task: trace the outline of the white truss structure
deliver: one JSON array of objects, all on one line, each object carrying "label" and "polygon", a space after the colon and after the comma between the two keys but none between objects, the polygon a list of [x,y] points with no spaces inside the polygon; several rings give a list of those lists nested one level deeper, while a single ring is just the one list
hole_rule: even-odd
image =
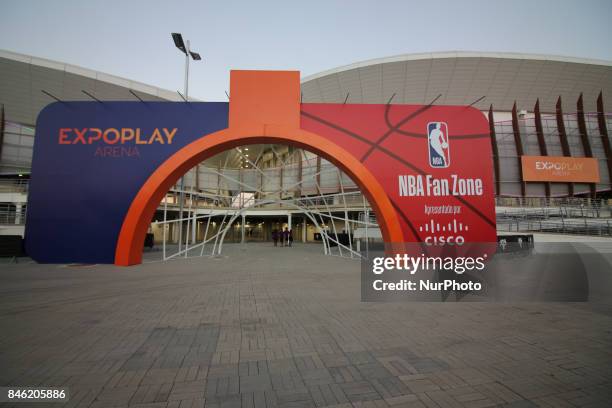
[{"label": "white truss structure", "polygon": [[[163,210],[163,220],[151,224],[162,230],[162,261],[184,257],[220,256],[228,233],[236,221],[240,220],[242,238],[241,242],[245,243],[245,219],[247,212],[250,216],[257,215],[257,211],[269,211],[273,209],[295,212],[309,220],[321,235],[322,251],[324,255],[360,259],[362,255],[360,249],[353,246],[353,232],[349,226],[362,228],[365,232],[366,251],[367,253],[368,232],[378,228],[377,223],[370,216],[370,206],[360,191],[355,191],[355,184],[351,181],[351,191],[345,191],[346,176],[334,165],[321,168],[320,159],[309,157],[305,151],[299,150],[301,163],[299,180],[284,186],[282,182],[284,169],[289,167],[273,145],[266,145],[281,167],[271,169],[262,168],[259,164],[265,149],[261,149],[256,159],[252,161],[241,148],[234,148],[234,154],[244,163],[248,163],[248,171],[255,173],[261,177],[261,183],[248,183],[241,175],[246,169],[226,168],[230,155],[226,155],[224,168],[206,166],[206,172],[217,176],[219,180],[223,179],[230,185],[239,187],[240,194],[244,193],[253,194],[253,198],[246,202],[242,199],[236,200],[237,194],[223,194],[219,188],[213,193],[189,187],[171,189],[170,194],[182,195],[188,203],[176,219],[168,219],[168,196],[162,200]],[[325,193],[319,181],[322,174],[334,174],[338,182],[335,192]],[[273,173],[280,174],[280,188],[271,190],[264,188],[265,183],[271,179]],[[172,224],[179,227],[178,245],[172,243],[167,231]],[[344,233],[348,234],[348,244],[342,242],[335,222],[343,222],[347,227]],[[301,192],[306,182],[316,191],[316,195],[295,196],[296,191]],[[210,237],[209,232],[216,223],[213,219],[222,217],[219,229]],[[199,224],[204,228],[203,238],[197,240],[197,230]],[[359,219],[351,219],[348,212],[355,212],[357,207],[360,213]],[[216,205],[206,207],[197,206],[201,202],[212,202]],[[317,168],[309,165],[313,160],[319,160]],[[302,177],[305,169],[309,177]],[[303,163],[307,164],[310,168],[304,168]],[[198,165],[194,171],[200,171]],[[184,227],[187,233],[181,233]],[[333,208],[329,203],[334,202]]]}]

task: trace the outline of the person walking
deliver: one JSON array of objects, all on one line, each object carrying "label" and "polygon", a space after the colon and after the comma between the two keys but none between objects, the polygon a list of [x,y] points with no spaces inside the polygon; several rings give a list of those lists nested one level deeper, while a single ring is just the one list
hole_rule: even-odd
[{"label": "person walking", "polygon": [[279,236],[278,231],[275,229],[273,229],[272,232],[272,237],[274,244],[275,248],[276,247],[278,246],[278,242]]},{"label": "person walking", "polygon": [[283,246],[289,246],[288,239],[289,234],[288,229],[286,226],[284,230],[282,233]]},{"label": "person walking", "polygon": [[292,234],[292,230],[288,230],[288,243],[289,247],[292,247],[293,238]]}]

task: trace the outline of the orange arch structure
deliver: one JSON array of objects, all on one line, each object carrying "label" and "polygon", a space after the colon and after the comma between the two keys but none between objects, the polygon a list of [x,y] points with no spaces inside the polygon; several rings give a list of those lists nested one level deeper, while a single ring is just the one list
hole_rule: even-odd
[{"label": "orange arch structure", "polygon": [[205,136],[186,146],[171,156],[150,176],[134,198],[124,219],[117,243],[115,255],[115,265],[126,266],[142,263],[142,247],[147,229],[158,205],[172,185],[184,174],[198,163],[226,150],[242,145],[284,143],[300,147],[318,154],[331,162],[341,169],[354,180],[369,201],[377,216],[385,243],[401,243],[404,239],[396,212],[383,188],[375,177],[358,159],[341,147],[321,136],[298,128],[279,125],[263,125],[246,128],[231,127]]}]

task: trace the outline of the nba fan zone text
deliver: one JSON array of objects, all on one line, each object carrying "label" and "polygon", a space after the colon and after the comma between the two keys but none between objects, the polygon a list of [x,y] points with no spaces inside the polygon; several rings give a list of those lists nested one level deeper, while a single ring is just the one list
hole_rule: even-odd
[{"label": "nba fan zone text", "polygon": [[408,197],[419,196],[481,196],[483,193],[483,183],[481,178],[461,178],[455,174],[451,174],[450,180],[446,178],[435,178],[431,175],[421,176],[423,175],[399,175],[399,195]]}]

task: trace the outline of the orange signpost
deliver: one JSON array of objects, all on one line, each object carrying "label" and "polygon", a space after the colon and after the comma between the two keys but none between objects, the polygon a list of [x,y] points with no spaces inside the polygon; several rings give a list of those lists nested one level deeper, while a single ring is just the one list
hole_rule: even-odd
[{"label": "orange signpost", "polygon": [[599,169],[597,159],[593,158],[560,157],[554,156],[521,156],[522,172],[524,181],[553,182],[573,182],[596,183],[600,182]]}]

